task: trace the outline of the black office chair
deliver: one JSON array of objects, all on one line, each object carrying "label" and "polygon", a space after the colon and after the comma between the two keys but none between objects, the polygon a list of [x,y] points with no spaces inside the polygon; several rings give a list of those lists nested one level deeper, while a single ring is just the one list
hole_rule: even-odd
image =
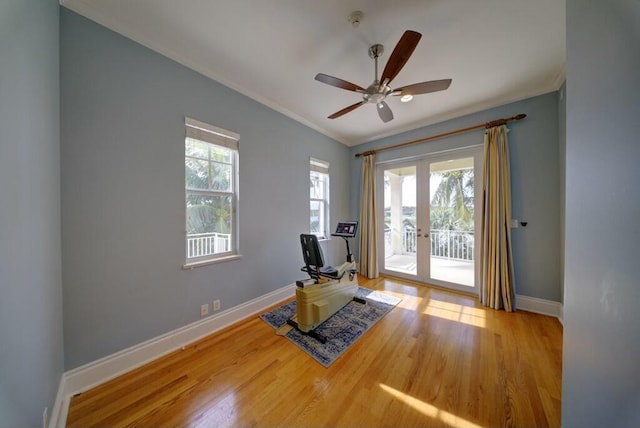
[{"label": "black office chair", "polygon": [[310,234],[301,234],[300,239],[305,266],[301,270],[306,272],[317,282],[322,276],[330,279],[341,279],[336,268],[331,266],[325,266],[323,254],[316,235]]}]

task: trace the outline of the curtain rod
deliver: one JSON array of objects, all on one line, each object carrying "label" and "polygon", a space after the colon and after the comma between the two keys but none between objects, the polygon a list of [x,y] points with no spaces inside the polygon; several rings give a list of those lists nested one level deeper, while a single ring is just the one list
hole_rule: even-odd
[{"label": "curtain rod", "polygon": [[502,125],[510,121],[523,119],[528,115],[524,114],[520,114],[507,118],[503,118],[477,125],[452,131],[428,137],[392,145],[355,154],[356,157],[364,156],[398,148],[431,140],[445,137],[481,128],[489,128]]}]

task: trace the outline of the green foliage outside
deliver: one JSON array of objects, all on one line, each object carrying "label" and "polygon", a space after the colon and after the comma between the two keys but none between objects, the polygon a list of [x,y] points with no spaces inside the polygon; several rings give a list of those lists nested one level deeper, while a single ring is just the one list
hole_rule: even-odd
[{"label": "green foliage outside", "polygon": [[187,234],[216,233],[231,234],[232,195],[219,193],[215,194],[205,193],[209,191],[220,192],[232,192],[232,152],[224,148],[187,138],[185,148],[185,179],[187,190],[186,198],[187,212]]},{"label": "green foliage outside", "polygon": [[461,169],[459,170],[449,171],[442,173],[432,173],[432,179],[439,175],[441,179],[440,183],[431,201],[430,226],[432,230],[473,230],[474,212],[474,183],[473,170],[469,169]]},{"label": "green foliage outside", "polygon": [[439,173],[432,173],[432,179],[439,174],[441,181],[431,201],[430,212],[430,226],[432,235],[431,244],[431,254],[447,257],[469,257],[473,252],[474,238],[472,234],[457,235],[459,240],[454,244],[454,239],[449,231],[474,231],[474,184],[473,169],[461,169]]}]

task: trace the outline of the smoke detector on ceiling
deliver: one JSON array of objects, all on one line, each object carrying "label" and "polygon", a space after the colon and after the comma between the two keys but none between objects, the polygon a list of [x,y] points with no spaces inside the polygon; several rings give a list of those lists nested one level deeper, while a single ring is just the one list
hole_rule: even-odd
[{"label": "smoke detector on ceiling", "polygon": [[357,28],[360,24],[364,14],[363,13],[362,11],[353,11],[348,17],[348,19],[351,24],[353,28]]}]

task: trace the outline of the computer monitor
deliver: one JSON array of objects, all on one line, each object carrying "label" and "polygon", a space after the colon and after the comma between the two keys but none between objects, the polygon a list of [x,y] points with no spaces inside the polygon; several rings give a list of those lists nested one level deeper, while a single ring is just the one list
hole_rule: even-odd
[{"label": "computer monitor", "polygon": [[340,221],[337,225],[335,233],[330,234],[333,236],[337,236],[347,238],[352,238],[356,236],[357,229],[358,225],[358,221]]}]

